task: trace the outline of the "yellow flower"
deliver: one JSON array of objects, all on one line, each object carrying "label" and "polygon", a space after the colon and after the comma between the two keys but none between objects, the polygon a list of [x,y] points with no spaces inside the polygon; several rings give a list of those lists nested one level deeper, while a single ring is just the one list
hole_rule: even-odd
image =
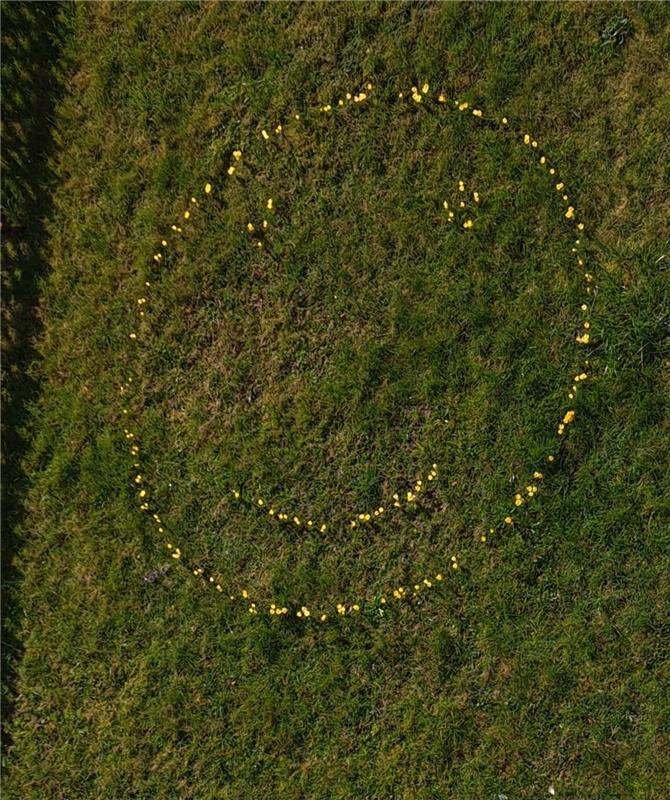
[{"label": "yellow flower", "polygon": [[269,198],[267,202],[267,208],[268,210],[272,210],[273,208],[273,199],[271,198]]},{"label": "yellow flower", "polygon": [[234,157],[236,161],[239,161],[240,160],[242,156],[242,152],[240,150],[237,150],[233,151],[233,157]]},{"label": "yellow flower", "polygon": [[467,219],[463,224],[464,229],[468,229],[472,228],[474,223],[473,222],[471,219]]},{"label": "yellow flower", "polygon": [[261,132],[261,134],[265,140],[267,140],[269,139],[269,135],[265,129],[264,128]]},{"label": "yellow flower", "polygon": [[212,189],[212,187],[211,183],[206,183],[204,189],[205,193],[207,194],[211,193]]},{"label": "yellow flower", "polygon": [[472,114],[477,117],[481,117],[482,115],[482,111],[478,109],[473,109]]},{"label": "yellow flower", "polygon": [[228,169],[227,171],[228,175],[232,175],[231,176],[235,173],[235,167],[231,165]]},{"label": "yellow flower", "polygon": [[513,523],[512,517],[510,516],[506,516],[504,520],[505,523],[509,525],[512,525]]},{"label": "yellow flower", "polygon": [[565,218],[570,219],[574,218],[574,207],[570,206],[569,206],[565,214]]},{"label": "yellow flower", "polygon": [[429,85],[428,83],[424,83],[421,89],[421,90],[423,94],[427,94],[429,90]]}]

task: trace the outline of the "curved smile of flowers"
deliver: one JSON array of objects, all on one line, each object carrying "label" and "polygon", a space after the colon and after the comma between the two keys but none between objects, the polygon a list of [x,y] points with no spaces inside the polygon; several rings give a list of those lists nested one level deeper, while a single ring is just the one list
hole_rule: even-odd
[{"label": "curved smile of flowers", "polygon": [[[279,619],[291,616],[306,622],[324,622],[368,611],[380,612],[390,603],[403,603],[431,591],[442,583],[447,573],[459,570],[459,559],[455,554],[434,573],[375,594],[367,593],[360,599],[334,603],[328,608],[297,603],[288,605],[255,596],[241,581],[235,586],[225,584],[220,577],[189,561],[173,537],[152,499],[142,465],[142,453],[137,423],[130,428],[131,404],[138,415],[142,410],[140,401],[132,403],[133,376],[129,375],[119,391],[123,399],[122,416],[125,422],[124,432],[132,462],[132,480],[140,510],[148,516],[172,557],[191,573],[233,603],[241,603],[250,615],[265,614]],[[468,115],[474,123],[514,138],[527,148],[534,161],[548,176],[548,181],[565,205],[563,219],[576,228],[573,248],[576,269],[582,276],[584,296],[578,310],[579,328],[574,341],[581,346],[590,344],[591,333],[590,315],[595,289],[593,275],[585,269],[582,240],[584,228],[564,184],[532,135],[514,130],[506,117],[487,117],[482,110],[459,98],[448,98],[443,92],[431,93],[429,83],[412,87],[410,92],[398,92],[398,101]],[[311,117],[346,112],[353,106],[364,106],[372,97],[373,87],[369,82],[358,94],[347,93],[330,104],[318,106],[293,115],[270,130],[260,129],[259,138],[269,150],[284,136],[284,126],[298,127]],[[348,523],[351,528],[368,525],[397,509],[416,503],[438,478],[438,465],[434,463],[423,476],[416,479],[406,491],[394,493],[387,503],[352,516]],[[454,197],[443,199],[442,205],[447,223],[458,226],[467,233],[476,227],[480,195],[477,190],[467,189],[463,181],[457,181]],[[325,532],[329,531],[329,521],[306,519],[296,511],[280,508],[267,497],[246,497],[236,487],[230,491],[232,500],[254,508],[276,522]],[[153,256],[154,265],[160,266],[169,250],[171,240],[186,233],[194,215],[205,213],[207,201],[217,189],[211,180],[204,183],[201,196],[193,196],[179,218],[170,227],[170,234],[161,238]],[[484,544],[490,536],[515,524],[515,515],[540,492],[545,477],[542,466],[532,472],[532,477],[510,497],[508,513],[489,527],[479,538]],[[150,331],[146,315],[152,283],[144,279],[134,305],[135,322],[128,335],[131,344],[138,345],[147,340]],[[263,219],[246,222],[245,233],[253,247],[264,248],[273,223],[275,199],[267,198]],[[556,447],[545,456],[548,465],[554,464],[568,428],[575,421],[575,411],[568,406],[556,424]],[[240,148],[231,152],[225,180],[235,180],[239,170],[250,171]],[[570,406],[582,383],[589,378],[589,359],[583,361],[583,369],[570,380],[566,395]]]}]

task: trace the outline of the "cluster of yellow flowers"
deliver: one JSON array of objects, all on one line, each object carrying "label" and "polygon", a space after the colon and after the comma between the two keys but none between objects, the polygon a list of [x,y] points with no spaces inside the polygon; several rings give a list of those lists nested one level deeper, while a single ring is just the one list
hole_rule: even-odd
[{"label": "cluster of yellow flowers", "polygon": [[[448,221],[449,223],[453,223],[455,218],[455,212],[450,206],[448,199],[443,200],[443,208],[447,211]],[[468,215],[462,223],[462,227],[467,230],[468,230],[474,227],[474,223],[471,217]],[[457,203],[452,200],[452,204],[457,208],[462,209],[466,209],[466,201],[460,197]],[[472,198],[475,204],[475,208],[480,202],[480,194],[476,191],[472,191]],[[465,185],[463,181],[459,179],[458,184],[458,189],[459,193],[465,193]]]},{"label": "cluster of yellow flowers", "polygon": [[[202,566],[185,564],[182,549],[167,540],[165,546],[173,558],[179,561],[197,577],[231,600],[245,604],[249,614],[256,615],[261,611],[274,618],[286,617],[291,614],[304,621],[315,620],[324,623],[332,617],[325,611],[314,612],[306,605],[296,606],[292,612],[288,606],[277,602],[252,601],[248,590],[225,588],[220,577],[206,572]],[[137,499],[140,510],[148,514],[160,535],[169,538],[162,518],[153,506],[141,469],[140,447],[137,434],[125,427],[124,434],[129,443],[134,472],[132,481],[137,490]],[[325,533],[330,523],[302,519],[298,513],[282,511],[264,497],[247,500],[249,505],[266,512],[268,518]],[[575,337],[578,344],[588,344],[590,340],[589,301],[593,296],[593,276],[584,270],[584,259],[578,254],[575,260],[584,278],[586,299],[580,306],[582,332]],[[333,618],[357,614],[365,609],[382,613],[387,604],[387,595],[382,593],[374,599],[333,603]],[[417,479],[410,490],[393,494],[389,507],[398,508],[414,504],[419,497],[438,476],[437,464],[433,464],[425,479]],[[394,600],[400,602],[415,598],[443,582],[443,573],[438,573],[407,586],[396,586],[387,594]],[[350,104],[361,104],[369,98],[374,86],[368,82],[364,90],[354,94],[348,92],[336,101],[336,105],[324,104],[304,113],[329,114]],[[148,333],[145,312],[150,281],[145,280],[135,306],[139,317],[128,337],[137,344],[142,340],[140,333]],[[578,232],[571,252],[578,253],[585,224],[578,222],[563,181],[554,184],[567,207],[563,218],[575,224]],[[545,474],[535,469],[532,482],[515,493],[512,501],[514,509],[520,508],[537,494]],[[431,98],[429,84],[425,83],[419,88],[413,86],[408,94],[414,104],[434,102],[436,107],[448,105],[447,97],[442,92]],[[381,505],[371,510],[360,513],[348,521],[351,528],[371,523],[387,513],[387,508]],[[177,223],[170,225],[173,234],[183,234],[183,227],[201,207],[198,198],[193,196]],[[257,223],[248,221],[245,232],[252,234],[267,230],[275,206],[273,198],[268,198],[266,204],[267,214]],[[470,111],[475,120],[498,124],[500,130],[516,135],[509,127],[508,119],[487,120],[479,108]],[[575,411],[571,408],[565,411],[557,429],[559,441],[575,418]],[[235,149],[225,174],[234,177],[243,159],[242,149]],[[263,128],[259,134],[265,143],[283,135],[283,125],[278,123],[271,132]],[[574,377],[568,395],[568,400],[573,400],[580,384],[589,377],[584,370]],[[458,201],[452,201],[455,209],[466,209],[465,183],[458,180]],[[160,265],[169,246],[167,238],[162,238],[152,260]],[[540,144],[529,133],[519,134],[523,144],[537,152]],[[465,113],[470,107],[469,101],[453,98],[453,110]],[[498,525],[489,528],[490,535],[498,528],[515,524],[511,510]],[[133,377],[129,376],[119,391],[124,398],[132,391]],[[442,203],[450,223],[455,220],[455,212],[446,198]],[[555,168],[549,165],[545,155],[541,155],[538,162],[553,177],[556,173]],[[452,572],[459,569],[458,557],[451,555],[449,565]],[[208,180],[204,185],[205,198],[210,197],[215,188]],[[475,225],[468,215],[461,224],[466,231]],[[472,191],[473,209],[480,203],[478,191]],[[235,501],[245,500],[236,488],[232,493]],[[124,401],[122,412],[124,418],[129,417],[130,411]],[[552,464],[557,456],[552,452],[547,455],[547,461]],[[256,246],[263,247],[263,238],[255,238]],[[293,113],[293,120],[301,121],[301,113]],[[487,542],[487,534],[480,534],[481,542]],[[406,95],[399,91],[398,98],[403,99]]]}]

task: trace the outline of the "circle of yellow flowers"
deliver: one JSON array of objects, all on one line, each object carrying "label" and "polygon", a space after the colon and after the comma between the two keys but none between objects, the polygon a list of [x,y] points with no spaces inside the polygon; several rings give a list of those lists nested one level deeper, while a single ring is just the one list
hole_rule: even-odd
[{"label": "circle of yellow flowers", "polygon": [[[364,612],[383,613],[388,604],[411,600],[435,588],[460,566],[455,554],[435,573],[417,578],[374,595],[332,604],[332,608],[317,608],[300,603],[289,606],[269,600],[262,600],[242,585],[225,585],[221,577],[190,561],[175,540],[152,500],[142,468],[140,439],[137,429],[130,429],[130,396],[133,386],[133,376],[129,375],[119,390],[122,398],[122,417],[125,423],[124,432],[132,462],[132,483],[140,510],[148,515],[170,555],[189,572],[232,603],[241,603],[250,615],[266,614],[277,619],[290,617],[319,623]],[[517,138],[528,148],[538,166],[543,169],[565,205],[563,217],[575,226],[576,236],[571,250],[583,281],[584,296],[579,308],[579,331],[574,338],[578,345],[589,345],[591,333],[591,314],[595,288],[593,275],[585,269],[582,243],[584,224],[579,220],[564,183],[541,150],[538,141],[529,134],[514,130],[506,117],[490,118],[467,101],[456,98],[448,99],[444,92],[431,93],[429,84],[425,83],[420,87],[413,86],[409,92],[398,92],[397,100],[411,104],[425,105],[469,115],[475,123],[482,124]],[[351,528],[368,524],[398,508],[416,503],[424,492],[438,479],[438,465],[434,463],[423,477],[416,479],[406,492],[393,494],[388,503],[359,513],[348,522]],[[324,534],[328,529],[328,522],[302,518],[297,512],[279,508],[267,497],[244,497],[238,488],[230,492],[234,501],[252,506],[278,522],[317,530]],[[170,246],[170,239],[183,234],[194,214],[202,213],[207,200],[216,190],[213,182],[205,181],[200,197],[192,196],[188,205],[155,250],[153,259],[159,266]],[[515,523],[514,513],[538,494],[545,476],[540,468],[534,470],[525,487],[519,489],[510,500],[510,511],[478,537],[484,544],[490,535]],[[374,93],[372,84],[368,83],[357,94],[347,93],[332,104],[320,105],[292,115],[291,122],[298,124],[308,116],[345,112],[351,105],[364,106]],[[139,344],[147,339],[150,330],[146,314],[151,282],[145,279],[134,305],[134,323],[128,337],[133,344]],[[445,199],[442,204],[448,223],[460,225],[467,232],[476,226],[466,204],[465,183],[458,181],[458,201]],[[246,231],[255,247],[264,248],[264,233],[270,227],[275,205],[274,198],[268,198],[266,204],[267,214],[261,221],[246,223]],[[567,407],[556,426],[557,447],[546,456],[547,464],[555,463],[563,436],[575,418],[575,410]],[[580,386],[589,376],[589,362],[587,358],[581,371],[573,376],[566,394],[568,402],[573,400]],[[234,149],[226,172],[226,179],[234,180],[238,170],[244,163],[242,149]],[[281,122],[271,130],[260,129],[260,138],[269,147],[284,134]],[[479,192],[473,191],[472,199],[475,209],[480,201]]]}]

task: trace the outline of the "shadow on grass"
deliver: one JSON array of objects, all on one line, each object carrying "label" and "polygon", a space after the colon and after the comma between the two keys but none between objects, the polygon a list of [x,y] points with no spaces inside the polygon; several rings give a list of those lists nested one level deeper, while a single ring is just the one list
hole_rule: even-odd
[{"label": "shadow on grass", "polygon": [[38,301],[41,280],[47,269],[45,221],[51,213],[51,190],[54,178],[50,164],[54,146],[52,131],[54,106],[61,91],[57,65],[59,54],[58,21],[61,3],[14,2],[2,4],[2,294],[2,532],[1,547],[2,569],[2,752],[4,757],[9,743],[6,727],[14,705],[16,672],[22,650],[19,638],[20,573],[15,560],[21,546],[21,527],[27,478],[22,467],[28,444],[25,430],[31,403],[37,395],[38,383],[30,368],[36,358],[35,341],[40,332]]}]

